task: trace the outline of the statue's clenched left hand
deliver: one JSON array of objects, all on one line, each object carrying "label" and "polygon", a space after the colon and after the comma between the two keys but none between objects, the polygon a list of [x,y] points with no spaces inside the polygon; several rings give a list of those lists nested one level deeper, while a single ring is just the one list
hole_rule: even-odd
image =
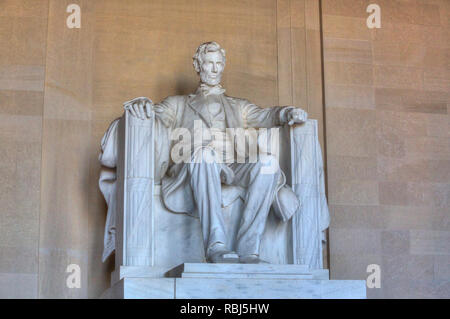
[{"label": "statue's clenched left hand", "polygon": [[308,118],[308,116],[307,112],[300,108],[298,108],[292,107],[287,110],[285,114],[285,121],[289,124],[287,125],[292,125],[296,123],[300,124],[306,122]]}]

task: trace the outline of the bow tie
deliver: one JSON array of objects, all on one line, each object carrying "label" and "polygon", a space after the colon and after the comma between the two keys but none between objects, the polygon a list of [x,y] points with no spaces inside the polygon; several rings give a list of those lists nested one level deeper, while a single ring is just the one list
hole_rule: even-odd
[{"label": "bow tie", "polygon": [[197,91],[202,93],[205,97],[209,95],[220,95],[224,93],[225,92],[225,88],[224,90],[221,85],[218,85],[211,87],[205,84],[201,84],[198,89]]}]

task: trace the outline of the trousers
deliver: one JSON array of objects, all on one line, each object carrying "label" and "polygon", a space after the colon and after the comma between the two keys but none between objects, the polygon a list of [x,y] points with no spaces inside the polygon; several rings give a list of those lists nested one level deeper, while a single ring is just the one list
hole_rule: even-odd
[{"label": "trousers", "polygon": [[[207,257],[218,249],[223,249],[227,240],[227,234],[221,204],[221,186],[224,179],[228,185],[237,185],[246,189],[242,216],[236,238],[236,252],[239,256],[258,255],[262,236],[270,208],[274,198],[281,172],[277,158],[272,155],[260,155],[255,163],[237,163],[225,164],[218,161],[214,150],[208,147],[202,147],[193,154],[193,161],[186,163],[189,174],[191,187],[200,221]],[[229,176],[224,178],[224,174]]]}]

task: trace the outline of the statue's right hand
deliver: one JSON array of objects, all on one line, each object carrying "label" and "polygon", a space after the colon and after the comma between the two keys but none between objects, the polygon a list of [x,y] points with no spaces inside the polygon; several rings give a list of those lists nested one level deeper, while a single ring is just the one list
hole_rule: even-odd
[{"label": "statue's right hand", "polygon": [[129,110],[132,115],[140,119],[144,119],[151,118],[152,114],[153,103],[149,98],[145,97],[139,97],[124,103],[124,105],[125,109]]}]

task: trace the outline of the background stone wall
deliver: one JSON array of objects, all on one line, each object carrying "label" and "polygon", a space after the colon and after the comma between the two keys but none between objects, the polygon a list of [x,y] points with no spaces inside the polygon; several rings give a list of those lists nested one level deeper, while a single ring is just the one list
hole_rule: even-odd
[{"label": "background stone wall", "polygon": [[[328,192],[331,215],[330,242],[330,266],[332,279],[363,279],[367,277],[366,268],[368,264],[378,264],[381,268],[381,289],[368,289],[368,296],[376,298],[411,298],[450,297],[450,149],[449,128],[450,56],[450,0],[322,0],[324,47],[324,67],[327,163],[328,167]],[[366,25],[366,8],[371,2],[381,6],[381,28],[369,30]]]},{"label": "background stone wall", "polygon": [[[0,145],[3,155],[0,167],[0,297],[51,298],[96,298],[108,287],[114,262],[100,263],[106,207],[98,188],[99,167],[97,159],[101,137],[111,121],[122,114],[122,102],[136,96],[149,96],[156,102],[169,95],[190,93],[196,88],[197,78],[191,66],[191,57],[199,43],[210,40],[219,41],[228,51],[224,83],[228,94],[247,98],[262,106],[294,104],[305,108],[311,117],[319,120],[321,140],[328,168],[328,190],[331,218],[329,260],[332,279],[365,279],[367,264],[378,264],[381,268],[381,289],[368,289],[368,297],[450,297],[450,261],[449,200],[450,196],[449,103],[449,27],[450,1],[446,0],[193,0],[188,2],[179,0],[0,0]],[[82,29],[68,29],[66,7],[72,3],[80,4],[82,11]],[[66,266],[73,263],[81,265],[81,290],[66,287]],[[368,29],[366,8],[370,2],[381,6],[382,29]]]},{"label": "background stone wall", "polygon": [[[191,93],[197,88],[198,80],[192,66],[192,56],[200,43],[215,40],[227,50],[227,65],[223,81],[229,95],[247,98],[262,106],[294,104],[303,105],[312,117],[319,120],[323,140],[323,109],[319,2],[312,0],[193,0],[189,1],[173,0],[0,0],[0,145],[4,156],[0,164],[0,298],[96,298],[108,287],[113,264],[112,259],[102,265],[101,258],[106,206],[98,188],[99,166],[97,159],[101,138],[111,121],[123,113],[122,102],[137,96],[149,96],[156,102],[170,95]],[[70,264],[80,264],[82,278],[80,290],[66,287],[66,267]],[[67,6],[73,3],[81,6],[81,29],[70,29],[66,27]]]},{"label": "background stone wall", "polygon": [[0,173],[0,297],[17,297],[32,298],[37,296],[38,282],[39,219],[40,213],[40,186],[42,143],[42,129],[47,37],[48,0],[24,1],[12,1],[0,1],[0,148],[1,152]]}]

